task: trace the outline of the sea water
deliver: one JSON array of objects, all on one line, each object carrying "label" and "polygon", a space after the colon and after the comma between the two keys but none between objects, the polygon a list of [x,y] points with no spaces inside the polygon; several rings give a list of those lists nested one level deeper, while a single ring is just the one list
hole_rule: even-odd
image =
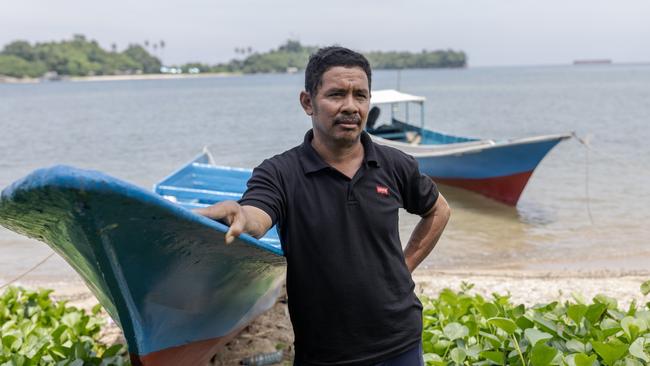
[{"label": "sea water", "polygon": [[[589,144],[589,149],[576,138],[560,143],[538,166],[516,207],[509,207],[466,191],[440,186],[453,210],[451,221],[437,247],[422,266],[427,268],[468,270],[510,268],[554,270],[647,270],[650,259],[650,126],[650,65],[599,65],[593,66],[512,67],[435,70],[375,71],[373,89],[395,88],[427,98],[424,116],[426,127],[459,135],[503,139],[573,131]],[[300,144],[311,122],[299,106],[298,95],[303,86],[302,74],[288,75],[257,75],[159,80],[83,82],[58,82],[34,84],[0,84],[0,189],[40,167],[62,164],[98,170],[147,188],[196,155],[207,145],[220,165],[252,168],[268,157]],[[20,236],[0,227],[0,280],[19,275],[52,252],[45,244]],[[75,274],[63,260],[55,256],[29,275],[33,278],[66,278]],[[402,239],[405,244],[419,218],[403,213],[399,216]]]}]

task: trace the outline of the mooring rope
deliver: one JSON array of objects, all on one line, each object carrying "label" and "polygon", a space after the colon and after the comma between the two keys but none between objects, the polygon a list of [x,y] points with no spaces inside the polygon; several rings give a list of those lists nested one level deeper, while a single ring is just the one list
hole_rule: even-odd
[{"label": "mooring rope", "polygon": [[37,263],[33,266],[16,277],[10,280],[6,283],[0,286],[0,290],[14,283],[22,278],[43,264],[55,254],[55,252],[52,252],[46,257],[44,259]]},{"label": "mooring rope", "polygon": [[637,172],[643,172],[650,175],[650,169],[647,165],[630,163],[627,159],[622,158],[618,156],[614,156],[610,153],[606,153],[593,148],[590,141],[593,135],[588,134],[583,138],[579,137],[574,131],[572,135],[577,141],[585,147],[585,193],[587,201],[587,209],[590,221],[593,226],[594,222],[591,208],[590,185],[590,174],[591,154],[594,154],[599,160],[601,159],[613,164],[626,167],[626,168],[633,169]]},{"label": "mooring rope", "polygon": [[216,165],[215,160],[207,145],[206,144],[203,148],[203,153],[205,153],[208,157],[209,164],[214,165]]},{"label": "mooring rope", "polygon": [[629,168],[634,170],[638,172],[642,172],[650,174],[650,169],[647,165],[632,163],[629,162],[629,159],[624,158],[620,156],[614,156],[610,153],[605,153],[593,148],[589,144],[589,150],[600,158],[609,162],[615,164]]},{"label": "mooring rope", "polygon": [[594,221],[591,209],[591,200],[589,186],[590,175],[589,172],[590,156],[590,152],[592,149],[589,141],[592,136],[588,135],[584,138],[580,138],[575,132],[572,132],[573,137],[580,143],[585,147],[585,186],[586,206],[590,222],[593,227]]}]

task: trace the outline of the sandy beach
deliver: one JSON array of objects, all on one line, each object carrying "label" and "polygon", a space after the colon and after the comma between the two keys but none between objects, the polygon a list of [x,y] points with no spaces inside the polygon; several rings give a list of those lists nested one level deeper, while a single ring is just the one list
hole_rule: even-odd
[{"label": "sandy beach", "polygon": [[61,78],[56,80],[50,80],[39,78],[28,78],[30,77],[18,78],[0,75],[0,83],[15,84],[30,84],[42,82],[61,81],[86,82],[104,81],[147,80],[164,80],[200,78],[225,77],[239,76],[243,74],[240,73],[200,73],[196,74],[134,74],[112,75],[78,76],[61,76]]},{"label": "sandy beach", "polygon": [[102,75],[92,76],[72,77],[66,78],[66,80],[78,82],[97,81],[111,81],[134,80],[166,80],[179,79],[200,78],[223,77],[239,76],[243,74],[237,73],[199,73],[197,74],[141,74],[119,75]]},{"label": "sandy beach", "polygon": [[[589,302],[596,294],[604,294],[617,299],[620,307],[626,307],[634,299],[640,304],[650,301],[649,296],[643,296],[640,291],[640,284],[650,279],[650,271],[555,271],[551,272],[511,270],[441,271],[421,269],[415,272],[416,293],[427,296],[436,296],[441,289],[448,288],[459,290],[463,282],[474,284],[473,292],[488,297],[493,293],[510,294],[513,303],[521,303],[528,306],[558,300],[569,300],[574,293],[582,295]],[[220,352],[213,359],[212,365],[236,365],[244,358],[261,353],[273,352],[279,349],[284,349],[284,359],[289,362],[293,357],[293,336],[286,303],[286,297],[282,296],[273,308],[252,323]],[[80,279],[66,282],[51,282],[26,280],[16,284],[30,288],[50,288],[55,290],[53,296],[60,300],[67,300],[70,305],[82,308],[89,309],[98,302]],[[110,344],[124,341],[120,329],[106,314],[108,324],[103,331],[102,341]]]}]

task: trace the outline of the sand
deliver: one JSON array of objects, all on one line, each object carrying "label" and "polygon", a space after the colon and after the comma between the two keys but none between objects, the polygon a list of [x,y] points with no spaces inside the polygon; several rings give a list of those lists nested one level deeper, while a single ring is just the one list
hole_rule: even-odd
[{"label": "sand", "polygon": [[[546,272],[540,271],[506,270],[449,271],[417,270],[414,275],[416,286],[416,293],[435,297],[439,291],[446,287],[458,290],[463,282],[475,284],[472,291],[488,297],[494,292],[511,295],[511,301],[529,306],[550,301],[571,299],[573,293],[579,294],[589,301],[597,294],[601,293],[618,299],[620,307],[628,306],[633,299],[640,305],[650,301],[650,296],[643,296],[640,291],[640,284],[650,279],[650,271],[560,271]],[[293,357],[293,336],[286,303],[286,297],[282,296],[274,307],[251,324],[222,350],[212,361],[212,365],[237,365],[241,359],[261,353],[273,352],[283,348],[285,364],[290,364]],[[25,287],[34,288],[42,287],[54,289],[56,299],[67,300],[71,305],[86,309],[91,308],[98,302],[79,279],[68,282],[24,282],[18,284]],[[108,343],[125,342],[120,330],[105,313],[109,324],[103,330],[102,341]]]},{"label": "sand", "polygon": [[66,80],[77,82],[98,81],[112,81],[135,80],[162,80],[206,78],[219,77],[223,77],[238,76],[242,74],[238,73],[205,73],[191,74],[185,73],[183,74],[141,74],[119,75],[108,75],[86,76],[81,76],[67,77]]},{"label": "sand", "polygon": [[113,75],[79,76],[61,76],[61,79],[55,80],[49,80],[41,78],[28,78],[30,77],[18,78],[0,75],[0,83],[15,84],[30,84],[42,82],[62,81],[83,82],[109,81],[142,80],[170,80],[177,79],[200,78],[227,77],[243,75],[240,73],[230,73],[224,72],[222,73],[206,73],[190,74],[186,73],[182,74],[135,74]]}]

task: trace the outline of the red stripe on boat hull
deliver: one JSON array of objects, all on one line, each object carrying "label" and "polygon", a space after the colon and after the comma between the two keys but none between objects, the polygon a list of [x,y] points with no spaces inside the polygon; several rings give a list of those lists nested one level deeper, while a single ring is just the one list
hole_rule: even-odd
[{"label": "red stripe on boat hull", "polygon": [[475,179],[445,178],[439,178],[433,177],[435,182],[465,189],[476,192],[488,197],[512,206],[516,205],[532,173],[532,171],[512,175],[499,177]]},{"label": "red stripe on boat hull", "polygon": [[173,347],[143,355],[130,354],[131,362],[133,366],[170,366],[193,365],[207,365],[212,357],[239,333],[244,328],[241,328],[225,336],[196,342],[180,346]]},{"label": "red stripe on boat hull", "polygon": [[268,291],[258,299],[254,306],[244,318],[246,320],[239,323],[236,328],[226,335],[205,340],[197,341],[182,345],[168,348],[142,355],[131,353],[130,355],[132,366],[196,366],[207,365],[212,357],[234,338],[249,324],[255,319],[273,306],[278,298],[284,282],[283,277],[275,280]]}]

